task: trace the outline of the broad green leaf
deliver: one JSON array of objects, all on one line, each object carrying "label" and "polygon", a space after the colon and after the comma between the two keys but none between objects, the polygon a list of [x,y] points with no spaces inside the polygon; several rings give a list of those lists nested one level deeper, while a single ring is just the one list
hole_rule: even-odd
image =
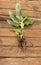
[{"label": "broad green leaf", "polygon": [[34,22],[34,20],[33,19],[29,19],[30,24],[33,24]]},{"label": "broad green leaf", "polygon": [[12,11],[9,11],[10,18],[11,18],[13,22],[18,23],[21,21],[16,17]]},{"label": "broad green leaf", "polygon": [[21,15],[21,12],[20,3],[17,3],[16,6],[16,15],[19,19]]},{"label": "broad green leaf", "polygon": [[34,23],[34,20],[29,19],[28,21],[27,18],[24,22],[24,25],[30,25]]},{"label": "broad green leaf", "polygon": [[18,27],[19,27],[19,24],[17,24],[10,20],[7,20],[8,23],[13,26]]}]

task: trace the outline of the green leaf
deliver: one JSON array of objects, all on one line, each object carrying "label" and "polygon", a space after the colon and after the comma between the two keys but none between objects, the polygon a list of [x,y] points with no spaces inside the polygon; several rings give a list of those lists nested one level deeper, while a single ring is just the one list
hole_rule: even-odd
[{"label": "green leaf", "polygon": [[23,13],[22,13],[22,17],[25,18],[25,17],[29,18],[29,16],[27,14]]},{"label": "green leaf", "polygon": [[30,24],[33,24],[35,22],[33,21],[35,20],[31,19],[29,20]]},{"label": "green leaf", "polygon": [[20,3],[17,3],[16,6],[16,15],[19,19],[21,15],[21,12]]},{"label": "green leaf", "polygon": [[10,20],[7,20],[8,24],[13,25],[11,26],[19,27],[19,24],[17,24]]},{"label": "green leaf", "polygon": [[24,13],[22,14],[23,20],[22,19],[23,22],[29,19],[29,16]]},{"label": "green leaf", "polygon": [[18,29],[15,31],[17,36],[18,36],[22,34],[22,29]]},{"label": "green leaf", "polygon": [[10,30],[10,31],[15,32],[15,30],[11,29]]},{"label": "green leaf", "polygon": [[30,25],[34,23],[34,20],[31,19],[27,20],[27,18],[24,22],[24,25]]},{"label": "green leaf", "polygon": [[11,18],[13,22],[18,23],[21,21],[16,17],[12,11],[9,11],[10,18]]}]

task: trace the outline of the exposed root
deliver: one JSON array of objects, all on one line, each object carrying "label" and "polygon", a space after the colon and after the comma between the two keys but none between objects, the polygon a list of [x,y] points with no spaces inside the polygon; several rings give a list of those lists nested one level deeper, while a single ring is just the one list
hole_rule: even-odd
[{"label": "exposed root", "polygon": [[18,38],[19,43],[18,47],[19,47],[23,48],[25,44],[26,47],[26,42],[24,37],[21,38]]}]

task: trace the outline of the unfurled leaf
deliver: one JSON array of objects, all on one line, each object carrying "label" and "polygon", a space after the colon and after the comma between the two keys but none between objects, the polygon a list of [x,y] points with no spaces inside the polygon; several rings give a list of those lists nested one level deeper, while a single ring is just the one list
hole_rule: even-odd
[{"label": "unfurled leaf", "polygon": [[20,18],[21,14],[21,12],[20,3],[17,3],[16,6],[16,14],[17,18]]},{"label": "unfurled leaf", "polygon": [[7,20],[8,23],[13,26],[18,27],[19,27],[19,24],[17,24],[14,22],[10,20]]},{"label": "unfurled leaf", "polygon": [[11,18],[13,22],[18,23],[21,21],[16,17],[12,11],[9,11],[10,18]]}]

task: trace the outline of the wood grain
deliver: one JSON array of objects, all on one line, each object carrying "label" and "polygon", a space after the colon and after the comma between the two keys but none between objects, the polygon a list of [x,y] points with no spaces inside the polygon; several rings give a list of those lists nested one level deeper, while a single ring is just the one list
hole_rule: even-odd
[{"label": "wood grain", "polygon": [[0,59],[0,65],[41,65],[41,58],[22,58],[24,59],[20,58],[4,58],[6,59],[2,58],[4,59]]},{"label": "wood grain", "polygon": [[[0,0],[0,9],[3,9],[1,8],[6,9],[4,8],[11,9],[15,9],[15,6],[17,2],[20,2],[21,3],[21,7],[22,9],[33,10],[41,11],[41,7],[39,2],[41,1],[37,0],[39,1],[35,0],[31,0],[33,1],[27,0],[20,0],[22,1],[18,0],[16,0],[12,1],[14,0],[10,1],[11,0],[5,1],[7,0],[3,1],[5,0]],[[13,5],[13,3],[14,3],[14,4]],[[8,5],[7,6],[7,4],[8,4]]]},{"label": "wood grain", "polygon": [[41,47],[26,47],[25,49],[25,46],[22,52],[21,48],[15,47],[0,47],[0,57],[41,57]]},{"label": "wood grain", "polygon": [[[7,0],[9,1],[0,0],[0,15],[4,17],[3,15],[8,15],[8,13],[9,9],[13,10],[15,13],[15,6],[17,2],[20,2],[21,3],[22,11],[23,12],[29,15],[30,17],[41,18],[41,7],[39,3],[39,1],[32,1],[26,0],[28,1],[24,0],[20,1],[21,0],[13,0],[15,1],[11,0],[13,1]],[[13,3],[14,3],[14,4],[13,5]],[[6,17],[5,16],[5,18],[6,18]]]}]

